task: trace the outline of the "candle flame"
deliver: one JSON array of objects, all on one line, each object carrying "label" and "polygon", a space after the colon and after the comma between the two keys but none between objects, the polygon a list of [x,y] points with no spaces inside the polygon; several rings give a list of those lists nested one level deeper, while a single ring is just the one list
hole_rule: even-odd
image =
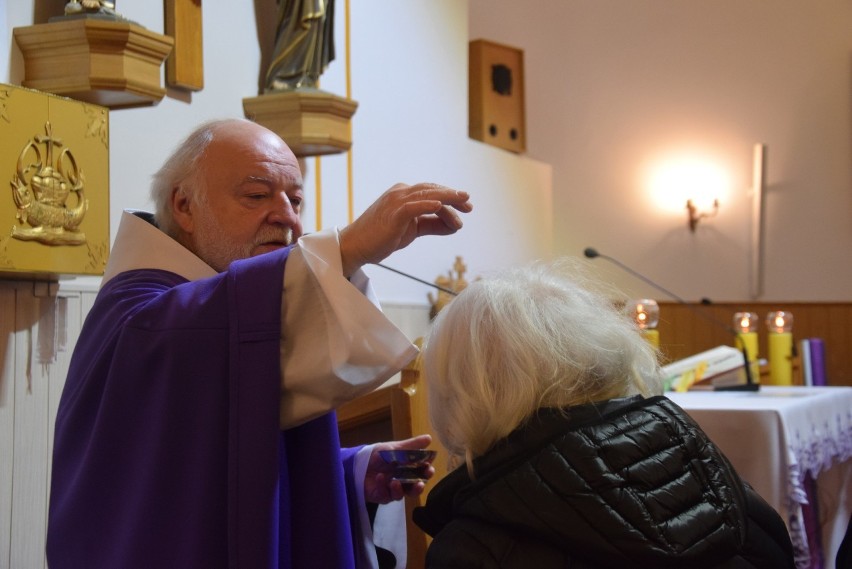
[{"label": "candle flame", "polygon": [[793,324],[793,316],[791,313],[784,311],[776,311],[768,314],[767,319],[767,325],[773,333],[779,333],[790,332]]}]

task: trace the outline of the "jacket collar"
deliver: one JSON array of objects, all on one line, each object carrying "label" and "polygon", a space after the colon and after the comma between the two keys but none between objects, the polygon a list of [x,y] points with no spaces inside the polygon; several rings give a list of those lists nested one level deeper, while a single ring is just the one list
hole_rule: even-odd
[{"label": "jacket collar", "polygon": [[135,210],[125,210],[122,214],[119,228],[109,258],[101,286],[117,275],[126,271],[145,269],[157,269],[171,272],[193,281],[214,276],[218,273],[193,253],[160,230],[155,224],[151,213]]}]

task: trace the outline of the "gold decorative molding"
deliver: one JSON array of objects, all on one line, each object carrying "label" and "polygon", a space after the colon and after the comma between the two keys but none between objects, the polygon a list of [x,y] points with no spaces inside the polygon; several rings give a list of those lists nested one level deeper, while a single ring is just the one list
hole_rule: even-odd
[{"label": "gold decorative molding", "polygon": [[13,35],[24,57],[24,86],[51,93],[65,96],[114,109],[148,106],[158,103],[165,96],[165,90],[161,85],[161,68],[173,45],[172,38],[152,32],[132,22],[83,17],[57,21],[25,27],[14,28]]},{"label": "gold decorative molding", "polygon": [[295,90],[269,93],[250,98],[243,99],[243,104],[245,116],[277,133],[288,145],[297,157],[325,155],[346,152],[352,145],[350,121],[358,105],[356,101],[318,90]]},{"label": "gold decorative molding", "polygon": [[42,280],[55,280],[64,274],[103,275],[109,252],[109,126],[107,109],[86,103],[20,87],[0,84],[0,103],[4,112],[0,124],[0,278],[24,278]]}]

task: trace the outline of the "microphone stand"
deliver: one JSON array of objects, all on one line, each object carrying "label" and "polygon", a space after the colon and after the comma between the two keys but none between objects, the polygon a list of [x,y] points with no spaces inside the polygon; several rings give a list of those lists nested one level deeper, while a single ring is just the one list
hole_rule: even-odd
[{"label": "microphone stand", "polygon": [[374,263],[378,266],[413,280],[426,285],[437,289],[441,291],[449,294],[453,296],[457,296],[457,292],[419,278],[396,269],[390,267],[380,263]]},{"label": "microphone stand", "polygon": [[[623,270],[645,282],[654,288],[662,292],[700,317],[716,326],[720,327],[738,339],[739,335],[735,330],[698,310],[679,296],[666,289],[657,283],[614,258],[600,253],[592,247],[587,247],[584,251],[584,256],[590,259],[599,258],[605,259],[619,267]],[[745,342],[741,342],[741,351],[743,355],[746,380],[745,384],[713,387],[717,391],[759,391],[759,384],[752,376],[751,366]],[[709,299],[703,299],[701,304],[710,304]]]}]

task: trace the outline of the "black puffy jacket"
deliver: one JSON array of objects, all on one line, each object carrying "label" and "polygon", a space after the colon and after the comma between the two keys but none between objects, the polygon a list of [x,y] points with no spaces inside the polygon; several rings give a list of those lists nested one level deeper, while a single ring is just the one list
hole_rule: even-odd
[{"label": "black puffy jacket", "polygon": [[475,462],[476,481],[471,481],[464,466],[450,473],[431,490],[426,505],[414,511],[414,521],[434,538],[427,554],[427,568],[507,568],[754,568],[781,569],[795,566],[789,534],[780,516],[738,477],[730,463],[682,409],[665,397],[635,397],[559,410],[544,409]]}]

